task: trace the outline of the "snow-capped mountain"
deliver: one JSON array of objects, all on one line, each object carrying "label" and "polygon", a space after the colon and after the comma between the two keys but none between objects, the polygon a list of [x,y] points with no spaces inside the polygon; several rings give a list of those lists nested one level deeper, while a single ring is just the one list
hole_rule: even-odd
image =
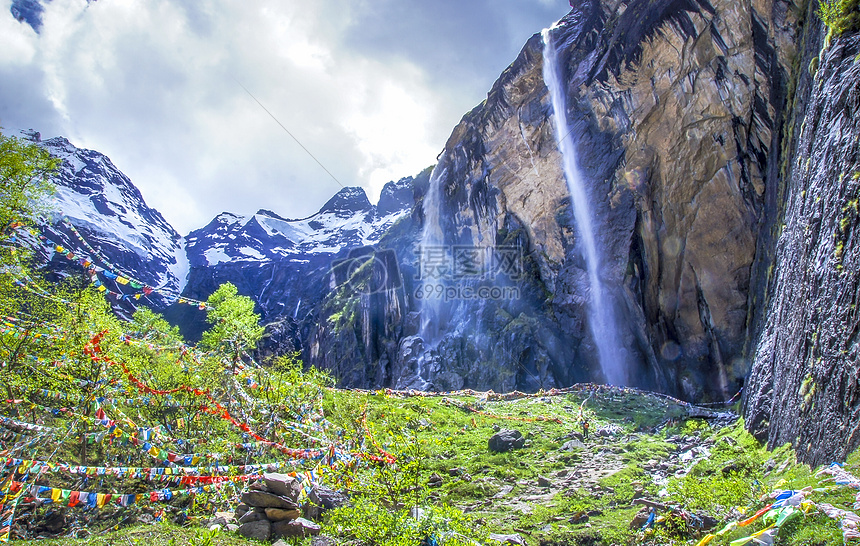
[{"label": "snow-capped mountain", "polygon": [[261,210],[251,216],[241,216],[226,212],[219,215],[203,228],[192,232],[187,239],[188,256],[192,267],[213,266],[226,262],[265,262],[283,260],[306,260],[309,255],[335,255],[346,249],[376,244],[395,222],[408,213],[409,202],[397,198],[406,189],[411,200],[411,186],[408,178],[396,183],[388,183],[382,193],[383,208],[372,206],[363,189],[356,187],[344,188],[328,201],[316,214],[304,219],[288,220],[271,211]]},{"label": "snow-capped mountain", "polygon": [[[108,271],[106,281],[114,274],[139,281],[147,287],[156,289],[155,294],[147,294],[149,301],[159,308],[173,299],[162,296],[181,293],[188,270],[183,239],[158,211],[148,206],[137,188],[106,156],[98,152],[76,147],[62,136],[42,141],[38,132],[24,132],[21,136],[38,144],[62,162],[53,180],[56,190],[49,207],[47,222],[41,228],[42,233],[51,240],[81,256],[86,256],[97,267]],[[131,288],[116,286],[112,281],[108,289],[118,294],[132,293]]]},{"label": "snow-capped mountain", "polygon": [[[354,249],[375,246],[402,219],[409,218],[415,201],[413,196],[415,179],[408,177],[385,185],[377,205],[372,205],[363,189],[354,187],[344,188],[334,196],[315,214],[307,218],[290,220],[268,210],[260,210],[254,215],[244,216],[226,212],[219,215],[206,226],[189,234],[186,239],[186,250],[190,268],[184,296],[196,299],[206,299],[221,283],[230,282],[237,286],[240,293],[253,297],[265,322],[280,322],[282,338],[279,343],[299,349],[303,343],[299,331],[305,319],[317,316],[319,306],[329,289],[332,266]],[[200,317],[180,308],[168,310],[168,318],[184,325],[186,335],[193,339],[205,326]]]}]

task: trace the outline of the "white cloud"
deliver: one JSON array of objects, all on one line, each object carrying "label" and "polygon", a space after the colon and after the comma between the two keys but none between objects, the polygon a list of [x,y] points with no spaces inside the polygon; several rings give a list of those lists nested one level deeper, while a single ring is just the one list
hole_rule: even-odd
[{"label": "white cloud", "polygon": [[[540,27],[521,29],[522,36],[512,34],[508,22],[476,28],[474,37],[462,32],[466,24],[420,24],[423,9],[438,9],[419,2],[413,6],[413,25],[400,33],[403,6],[389,0],[300,2],[203,0],[99,0],[88,5],[86,0],[55,0],[46,6],[41,35],[10,17],[8,0],[0,3],[0,122],[8,129],[34,127],[46,137],[62,134],[77,145],[103,151],[139,186],[148,203],[161,211],[182,234],[202,226],[223,209],[245,214],[264,207],[286,216],[307,216],[340,188],[240,87],[239,81],[344,185],[364,185],[373,200],[385,182],[415,173],[432,163],[460,116],[480,101],[499,71],[516,56],[516,47],[499,52],[499,67],[478,76],[477,69],[440,70],[440,65],[470,54],[469,39],[483,44],[478,54],[496,55],[486,36],[501,31],[499,43],[522,42]],[[516,9],[540,10],[534,3]],[[447,29],[448,35],[426,34]]]},{"label": "white cloud", "polygon": [[[0,17],[0,65],[25,65],[33,62],[37,49],[37,34],[28,26],[19,24],[13,17]],[[9,13],[11,1],[0,2],[0,12]]]}]

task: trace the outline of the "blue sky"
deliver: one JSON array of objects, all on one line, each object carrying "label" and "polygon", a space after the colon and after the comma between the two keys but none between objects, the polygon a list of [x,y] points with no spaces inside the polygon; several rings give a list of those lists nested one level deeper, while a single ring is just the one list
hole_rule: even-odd
[{"label": "blue sky", "polygon": [[312,2],[253,0],[83,0],[54,0],[45,6],[40,34],[11,16],[11,0],[0,0],[0,124],[6,132],[33,127],[46,138],[63,134],[76,145],[103,152],[138,185],[149,204],[160,210],[181,234],[202,226],[223,210],[247,215],[263,207],[287,217],[304,217],[314,212],[340,188],[241,87],[248,89],[343,185],[364,187],[374,202],[384,182],[416,173],[433,163],[460,117],[484,99],[492,83],[517,54],[526,40],[570,11],[567,0],[316,0]]}]

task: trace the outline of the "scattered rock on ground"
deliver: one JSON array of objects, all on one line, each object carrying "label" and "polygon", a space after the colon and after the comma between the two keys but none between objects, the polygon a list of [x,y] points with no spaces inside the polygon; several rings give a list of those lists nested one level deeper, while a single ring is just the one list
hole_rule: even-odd
[{"label": "scattered rock on ground", "polygon": [[525,540],[518,534],[502,535],[504,534],[491,534],[487,537],[491,540],[505,544],[509,544],[519,546],[527,546]]},{"label": "scattered rock on ground", "polygon": [[502,453],[521,448],[525,446],[525,439],[521,432],[517,430],[507,429],[501,429],[488,440],[488,446],[490,451]]}]

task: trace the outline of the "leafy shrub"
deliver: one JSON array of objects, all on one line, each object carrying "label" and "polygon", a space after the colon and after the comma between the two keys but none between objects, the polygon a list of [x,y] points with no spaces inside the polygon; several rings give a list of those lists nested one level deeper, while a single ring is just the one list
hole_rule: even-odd
[{"label": "leafy shrub", "polygon": [[459,510],[447,506],[426,508],[417,512],[414,518],[407,509],[389,510],[379,504],[359,502],[351,506],[339,508],[330,512],[327,517],[324,530],[326,534],[359,541],[368,546],[414,546],[422,543],[443,546],[472,546],[475,540],[482,538],[474,522]]}]

